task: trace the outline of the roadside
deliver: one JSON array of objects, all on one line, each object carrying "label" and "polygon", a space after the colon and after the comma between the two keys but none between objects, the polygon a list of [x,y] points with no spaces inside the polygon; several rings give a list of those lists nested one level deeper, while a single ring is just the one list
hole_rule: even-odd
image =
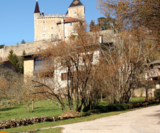
[{"label": "roadside", "polygon": [[[125,113],[119,114],[119,115],[102,118],[91,121],[77,123],[73,124],[57,126],[58,127],[62,127],[64,128],[62,132],[65,133],[159,133],[160,131],[160,105],[156,105],[158,106],[153,106],[132,111]],[[49,129],[47,128],[42,128],[45,129]]]}]

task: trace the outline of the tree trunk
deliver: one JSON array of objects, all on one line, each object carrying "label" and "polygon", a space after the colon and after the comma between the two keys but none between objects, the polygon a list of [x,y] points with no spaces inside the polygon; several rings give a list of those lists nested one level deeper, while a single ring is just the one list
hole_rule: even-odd
[{"label": "tree trunk", "polygon": [[145,101],[148,101],[148,88],[146,88],[146,97]]},{"label": "tree trunk", "polygon": [[101,93],[101,102],[103,102],[103,95]]},{"label": "tree trunk", "polygon": [[27,104],[28,113],[30,113],[29,102]]},{"label": "tree trunk", "polygon": [[32,100],[32,111],[34,111],[34,100]]}]

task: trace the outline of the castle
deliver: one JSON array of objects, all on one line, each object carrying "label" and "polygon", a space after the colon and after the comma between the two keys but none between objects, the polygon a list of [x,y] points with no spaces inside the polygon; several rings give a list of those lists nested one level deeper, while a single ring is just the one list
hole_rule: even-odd
[{"label": "castle", "polygon": [[27,54],[28,54],[36,52],[38,48],[44,49],[46,46],[46,44],[49,40],[49,43],[52,39],[52,44],[56,44],[57,42],[57,40],[66,40],[71,34],[75,34],[74,26],[77,22],[80,19],[84,19],[85,17],[85,7],[81,2],[80,0],[73,0],[69,7],[68,8],[67,13],[63,15],[61,14],[54,15],[48,14],[50,15],[45,15],[44,12],[40,12],[40,10],[38,0],[37,0],[34,12],[34,42],[23,44],[19,44],[8,46],[4,46],[4,48],[0,49],[0,57],[2,60],[6,60],[8,56],[10,50],[13,50],[16,54],[17,56],[21,56],[24,49]]},{"label": "castle", "polygon": [[66,39],[72,34],[73,34],[76,32],[73,27],[77,22],[80,19],[84,19],[85,15],[85,7],[81,2],[80,0],[74,0],[68,8],[67,13],[62,15],[63,14],[56,14],[58,15],[52,14],[54,15],[48,14],[50,15],[45,15],[44,12],[40,13],[40,10],[38,0],[36,2],[36,4],[34,14],[34,41],[47,40],[53,38],[65,40]]}]

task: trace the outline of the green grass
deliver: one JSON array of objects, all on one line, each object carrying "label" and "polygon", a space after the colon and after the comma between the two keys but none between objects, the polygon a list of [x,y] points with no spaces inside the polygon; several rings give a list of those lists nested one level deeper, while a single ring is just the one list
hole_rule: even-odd
[{"label": "green grass", "polygon": [[130,103],[136,103],[140,102],[145,101],[145,97],[134,97],[130,99]]},{"label": "green grass", "polygon": [[60,128],[55,128],[45,129],[41,130],[43,129],[37,131],[37,133],[61,133],[61,130],[64,128],[58,127]]},{"label": "green grass", "polygon": [[120,111],[105,113],[97,114],[85,117],[76,118],[64,120],[55,122],[50,122],[40,123],[33,125],[26,126],[22,127],[20,127],[9,129],[3,130],[6,132],[19,132],[34,131],[39,131],[38,129],[46,127],[52,127],[62,125],[74,123],[86,121],[94,120],[98,118],[106,117],[114,115],[116,115],[130,111],[132,110],[128,110],[126,111]]},{"label": "green grass", "polygon": [[4,120],[17,119],[21,119],[34,117],[49,116],[56,117],[61,115],[62,113],[62,112],[61,108],[55,105],[50,103],[50,101],[46,101],[48,100],[44,101],[41,101],[35,102],[35,108],[34,112],[28,113],[28,111],[25,104],[23,104],[12,107],[1,109],[0,110],[0,120]]},{"label": "green grass", "polygon": [[[28,113],[28,112],[27,108],[23,108],[27,105],[23,104],[12,107],[3,109],[0,110],[0,120],[4,120],[19,119],[28,118],[45,116],[56,117],[61,115],[62,113],[62,112],[61,108],[55,105],[50,103],[50,101],[46,101],[48,100],[44,101],[41,101],[35,102],[35,108],[34,112]],[[99,118],[105,117],[113,115],[118,115],[118,114],[130,111],[131,110],[126,110],[128,111],[121,111],[105,113],[92,115],[90,116],[79,118],[64,120],[62,121],[52,122],[38,123],[38,124],[21,127],[14,128],[12,129],[8,129],[4,131],[11,132],[17,132],[34,131],[38,131],[36,130],[45,127],[50,127],[67,124],[78,122],[93,120]],[[133,103],[143,101],[146,99],[143,97],[141,98],[132,98],[131,101]],[[104,103],[100,103],[104,106],[105,106],[108,104],[104,102],[106,101],[102,102]],[[56,129],[51,129],[54,130]],[[43,131],[45,131],[44,129]],[[58,130],[57,132],[59,132]]]}]

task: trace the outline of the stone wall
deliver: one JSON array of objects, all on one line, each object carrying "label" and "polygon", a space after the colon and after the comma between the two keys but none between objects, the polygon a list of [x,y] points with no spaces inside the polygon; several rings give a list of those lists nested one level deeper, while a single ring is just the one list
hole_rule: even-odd
[{"label": "stone wall", "polygon": [[51,44],[53,45],[57,44],[57,41],[53,40],[48,40],[46,41],[40,41],[34,42],[23,44],[19,44],[15,45],[5,46],[4,48],[0,49],[0,58],[1,56],[2,60],[6,60],[8,56],[10,50],[14,50],[13,51],[17,56],[21,56],[23,52],[24,49],[26,53],[27,54],[31,54],[36,53],[38,49],[44,49],[51,45]]}]

